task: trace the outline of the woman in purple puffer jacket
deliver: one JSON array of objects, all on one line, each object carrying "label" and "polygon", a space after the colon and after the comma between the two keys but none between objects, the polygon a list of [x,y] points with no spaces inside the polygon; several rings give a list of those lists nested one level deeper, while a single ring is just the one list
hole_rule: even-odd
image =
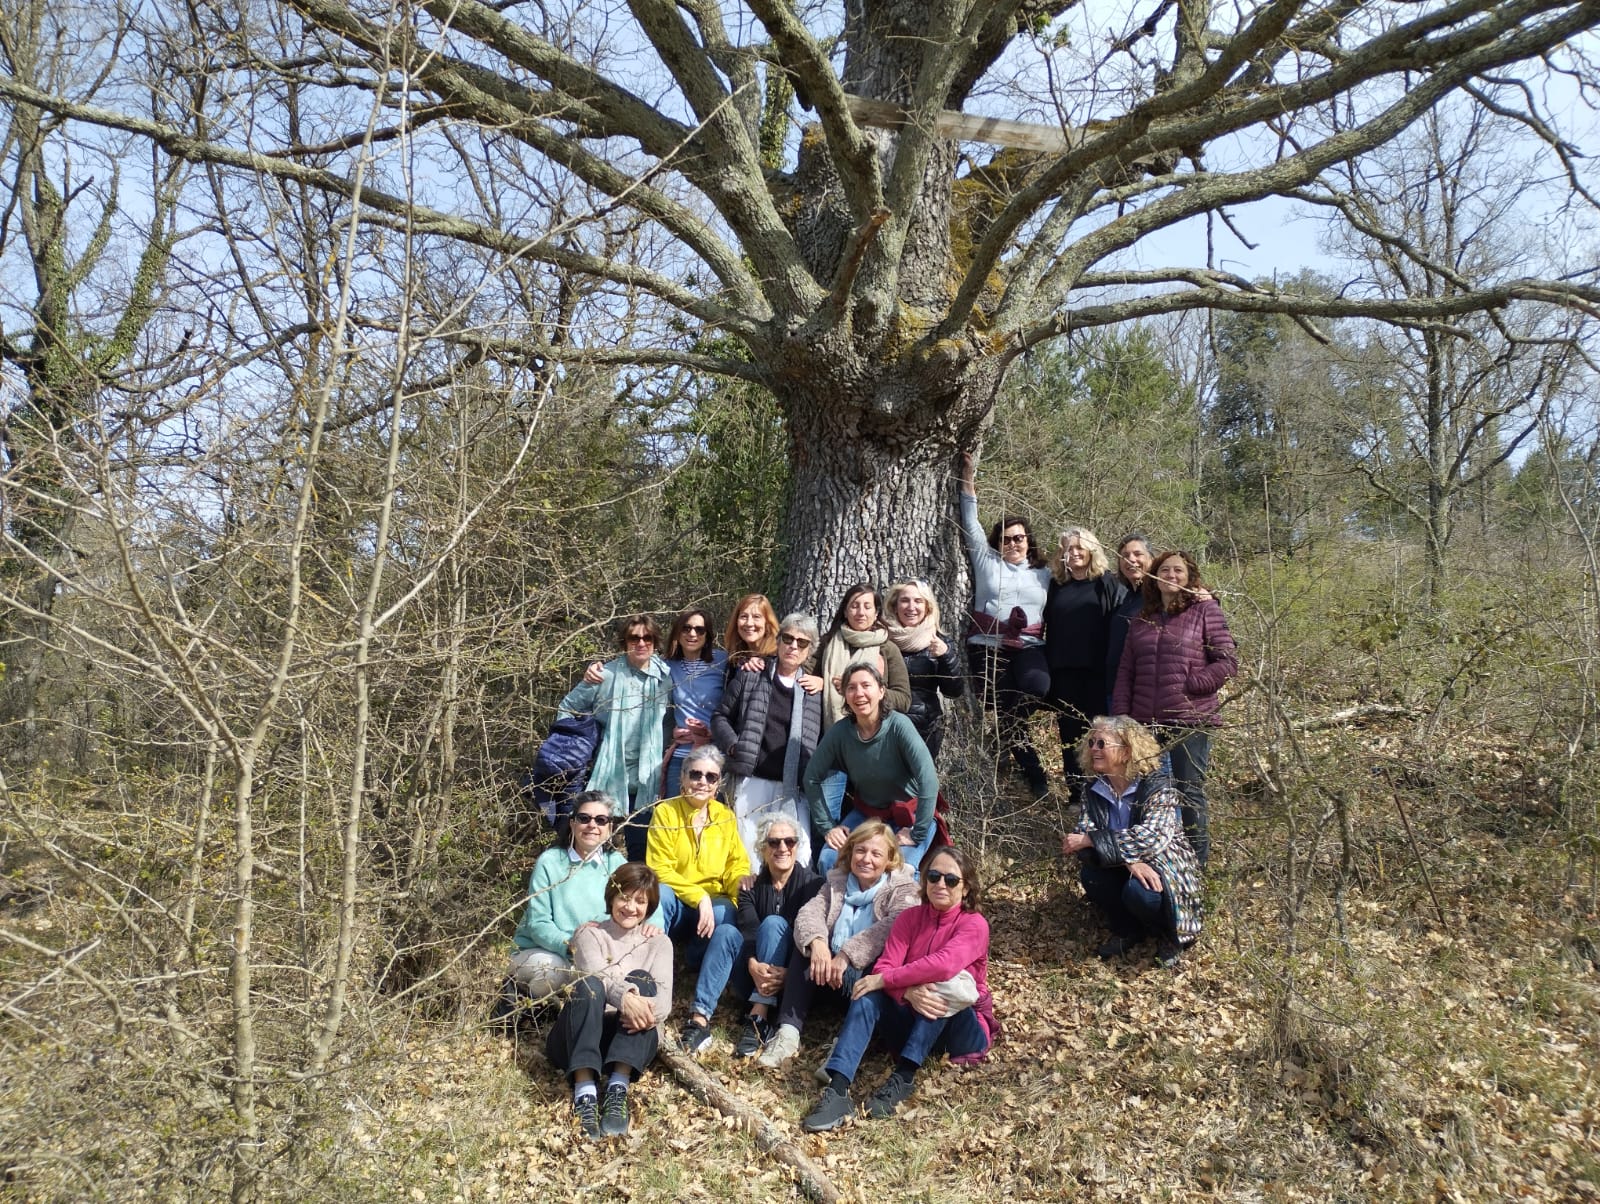
[{"label": "woman in purple puffer jacket", "polygon": [[1208,815],[1204,779],[1209,760],[1212,730],[1218,725],[1218,689],[1238,671],[1234,642],[1220,606],[1206,592],[1193,558],[1183,551],[1166,551],[1156,558],[1144,578],[1145,603],[1142,612],[1130,621],[1113,694],[1112,713],[1130,717],[1153,728],[1170,755],[1172,778],[1187,800],[1181,810],[1184,830],[1202,868],[1209,857]]}]

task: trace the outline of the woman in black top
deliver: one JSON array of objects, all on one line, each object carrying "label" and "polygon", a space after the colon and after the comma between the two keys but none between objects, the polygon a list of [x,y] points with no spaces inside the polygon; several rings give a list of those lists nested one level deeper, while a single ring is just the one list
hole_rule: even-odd
[{"label": "woman in black top", "polygon": [[740,886],[737,919],[744,941],[732,972],[736,997],[749,999],[751,1007],[735,1049],[736,1056],[749,1057],[759,1054],[775,1032],[769,1013],[781,997],[794,951],[793,923],[801,907],[819,892],[824,880],[798,859],[799,829],[791,819],[779,816],[762,824],[759,840],[762,870]]},{"label": "woman in black top", "polygon": [[900,648],[910,680],[911,700],[907,713],[933,756],[937,758],[942,741],[943,697],[956,698],[964,692],[959,654],[947,634],[939,629],[940,609],[929,585],[920,579],[894,585],[886,596],[887,622],[890,640]]},{"label": "woman in black top", "polygon": [[1043,616],[1045,651],[1051,674],[1050,700],[1056,711],[1064,773],[1070,785],[1076,782],[1075,748],[1092,718],[1103,711],[1108,690],[1106,665],[1112,616],[1126,597],[1126,588],[1111,571],[1103,546],[1090,530],[1074,527],[1062,532],[1057,550],[1050,558],[1051,580]]}]

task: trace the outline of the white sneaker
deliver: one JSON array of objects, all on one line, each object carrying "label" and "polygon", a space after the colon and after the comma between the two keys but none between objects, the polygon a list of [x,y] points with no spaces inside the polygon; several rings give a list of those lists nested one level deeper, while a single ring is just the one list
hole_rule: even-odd
[{"label": "white sneaker", "polygon": [[797,1054],[799,1047],[799,1030],[793,1025],[784,1024],[780,1026],[769,1040],[757,1059],[757,1064],[764,1068],[777,1069]]},{"label": "white sneaker", "polygon": [[833,1054],[837,1038],[831,1042],[823,1054],[822,1060],[814,1072],[814,1079],[820,1084],[825,1086],[830,1084],[831,1080],[827,1068],[827,1063]]}]

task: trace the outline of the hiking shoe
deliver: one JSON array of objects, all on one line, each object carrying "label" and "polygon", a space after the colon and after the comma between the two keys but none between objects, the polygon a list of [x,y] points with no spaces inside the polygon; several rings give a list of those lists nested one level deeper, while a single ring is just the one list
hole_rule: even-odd
[{"label": "hiking shoe", "polygon": [[757,1061],[758,1065],[767,1069],[776,1069],[795,1056],[799,1047],[799,1030],[792,1025],[785,1024],[777,1027],[776,1031],[771,1034]]},{"label": "hiking shoe", "polygon": [[915,1087],[914,1078],[904,1076],[897,1068],[871,1097],[866,1110],[869,1117],[880,1119],[893,1115],[901,1104],[913,1094]]},{"label": "hiking shoe", "polygon": [[773,1036],[773,1027],[765,1017],[752,1014],[747,1016],[744,1029],[735,1047],[735,1055],[743,1058],[752,1057],[760,1052]]},{"label": "hiking shoe", "polygon": [[1137,947],[1140,942],[1138,938],[1114,935],[1096,949],[1096,955],[1103,960],[1108,960],[1122,955]]},{"label": "hiking shoe", "polygon": [[1175,969],[1180,964],[1182,951],[1180,946],[1174,941],[1167,939],[1162,939],[1158,944],[1156,955],[1156,961],[1162,967],[1168,969]]},{"label": "hiking shoe", "polygon": [[843,1125],[852,1115],[854,1108],[848,1093],[829,1087],[823,1091],[814,1109],[801,1122],[802,1131],[813,1133],[830,1131]]},{"label": "hiking shoe", "polygon": [[685,1025],[681,1032],[680,1043],[686,1053],[696,1055],[709,1047],[712,1037],[709,1025],[691,1018]]},{"label": "hiking shoe", "polygon": [[624,1136],[628,1133],[630,1123],[627,1087],[621,1084],[611,1084],[606,1087],[601,1118],[598,1133],[604,1137]]},{"label": "hiking shoe", "polygon": [[820,1084],[827,1087],[832,1081],[826,1064],[835,1050],[836,1040],[830,1043],[824,1052],[822,1060],[814,1072],[814,1078]]},{"label": "hiking shoe", "polygon": [[587,1094],[574,1100],[573,1113],[578,1122],[581,1135],[587,1139],[597,1139],[601,1133],[597,1094]]}]

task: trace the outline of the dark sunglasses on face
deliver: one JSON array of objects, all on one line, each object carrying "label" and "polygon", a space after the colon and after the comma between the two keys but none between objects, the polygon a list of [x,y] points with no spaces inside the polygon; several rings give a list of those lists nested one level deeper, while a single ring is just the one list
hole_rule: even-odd
[{"label": "dark sunglasses on face", "polygon": [[625,638],[630,645],[635,643],[649,645],[654,645],[654,637],[648,634],[630,634]]},{"label": "dark sunglasses on face", "polygon": [[697,635],[704,635],[708,629],[705,624],[685,624],[681,629],[682,634]]},{"label": "dark sunglasses on face", "polygon": [[780,641],[785,644],[802,650],[808,648],[812,642],[809,638],[788,633],[781,633],[779,637]]},{"label": "dark sunglasses on face", "polygon": [[1025,543],[1028,538],[1026,534],[1008,534],[1002,536],[1002,543]]},{"label": "dark sunglasses on face", "polygon": [[691,781],[701,781],[714,784],[720,781],[720,773],[713,771],[707,771],[692,769],[686,772],[686,777]]},{"label": "dark sunglasses on face", "polygon": [[963,880],[959,874],[929,870],[925,873],[928,881],[931,885],[942,884],[952,889],[960,885]]},{"label": "dark sunglasses on face", "polygon": [[1088,746],[1092,749],[1102,749],[1122,747],[1122,743],[1118,741],[1108,740],[1104,738],[1093,738],[1088,741]]},{"label": "dark sunglasses on face", "polygon": [[580,813],[573,816],[573,821],[578,824],[587,826],[592,825],[603,827],[609,827],[613,821],[613,817],[607,813]]},{"label": "dark sunglasses on face", "polygon": [[795,837],[777,837],[779,838],[768,837],[765,842],[767,847],[772,850],[785,849],[792,849],[796,847],[799,840]]}]

